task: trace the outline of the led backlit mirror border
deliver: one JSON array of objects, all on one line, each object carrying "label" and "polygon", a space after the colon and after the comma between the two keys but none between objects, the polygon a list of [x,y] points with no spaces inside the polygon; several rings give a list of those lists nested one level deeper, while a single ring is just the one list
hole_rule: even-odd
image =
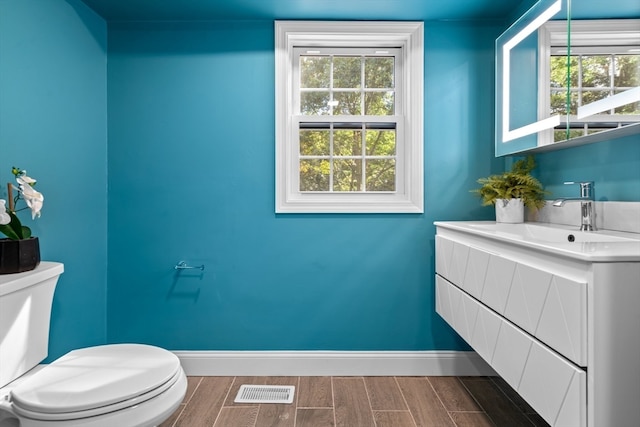
[{"label": "led backlit mirror border", "polygon": [[634,102],[640,101],[640,87],[635,87],[637,88],[630,89],[620,93],[586,105],[578,107],[577,112],[577,118],[580,119],[602,112]]},{"label": "led backlit mirror border", "polygon": [[[502,112],[501,142],[504,143],[554,127],[560,124],[560,115],[555,115],[515,129],[510,129],[510,95],[511,75],[510,70],[511,50],[527,37],[537,30],[552,17],[562,10],[562,0],[553,0],[552,2],[541,0],[529,10],[525,16],[530,14],[537,15],[533,20],[504,43],[501,49],[502,55],[501,65],[502,81],[502,100],[501,98]],[[499,46],[501,38],[509,33],[509,29],[497,41]],[[512,28],[520,23],[518,20]],[[538,13],[538,9],[543,10]]]}]

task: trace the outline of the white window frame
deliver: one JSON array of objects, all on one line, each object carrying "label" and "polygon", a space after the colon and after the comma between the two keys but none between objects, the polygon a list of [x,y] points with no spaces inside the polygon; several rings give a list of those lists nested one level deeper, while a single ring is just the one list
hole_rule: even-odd
[{"label": "white window frame", "polygon": [[[423,22],[276,21],[275,27],[276,149],[276,213],[424,213],[423,153],[424,59]],[[398,97],[402,134],[397,135],[396,192],[299,192],[299,130],[297,125],[300,120],[296,107],[294,84],[294,49],[300,47],[329,47],[402,48],[401,92]]]}]

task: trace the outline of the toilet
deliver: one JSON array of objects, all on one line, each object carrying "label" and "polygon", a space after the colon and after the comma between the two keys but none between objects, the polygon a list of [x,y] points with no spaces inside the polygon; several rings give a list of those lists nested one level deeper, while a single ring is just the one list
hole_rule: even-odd
[{"label": "toilet", "polygon": [[163,422],[178,408],[186,392],[187,380],[179,360],[173,353],[158,347],[141,344],[110,344],[74,350],[47,365],[38,365],[47,355],[51,307],[58,278],[64,270],[63,263],[42,262],[34,271],[0,276],[0,427],[138,427],[155,426]]}]

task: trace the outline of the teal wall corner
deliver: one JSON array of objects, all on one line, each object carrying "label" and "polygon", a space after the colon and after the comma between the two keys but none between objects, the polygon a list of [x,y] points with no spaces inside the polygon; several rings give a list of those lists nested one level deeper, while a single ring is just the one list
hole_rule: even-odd
[{"label": "teal wall corner", "polygon": [[65,272],[59,280],[54,299],[50,335],[49,361],[74,348],[104,343],[106,338],[106,213],[107,209],[106,166],[106,23],[79,1],[3,0],[0,4],[0,146],[0,198],[6,198],[6,183],[12,181],[11,166],[21,167],[38,180],[37,188],[44,194],[45,200],[41,218],[32,221],[28,212],[21,213],[21,219],[39,237],[42,259],[65,263]]}]

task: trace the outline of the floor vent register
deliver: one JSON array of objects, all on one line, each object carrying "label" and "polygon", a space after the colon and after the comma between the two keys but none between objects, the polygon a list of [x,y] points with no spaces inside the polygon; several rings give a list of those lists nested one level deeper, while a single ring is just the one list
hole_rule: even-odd
[{"label": "floor vent register", "polygon": [[234,402],[239,403],[284,403],[289,404],[293,402],[295,386],[263,385],[241,385]]}]

